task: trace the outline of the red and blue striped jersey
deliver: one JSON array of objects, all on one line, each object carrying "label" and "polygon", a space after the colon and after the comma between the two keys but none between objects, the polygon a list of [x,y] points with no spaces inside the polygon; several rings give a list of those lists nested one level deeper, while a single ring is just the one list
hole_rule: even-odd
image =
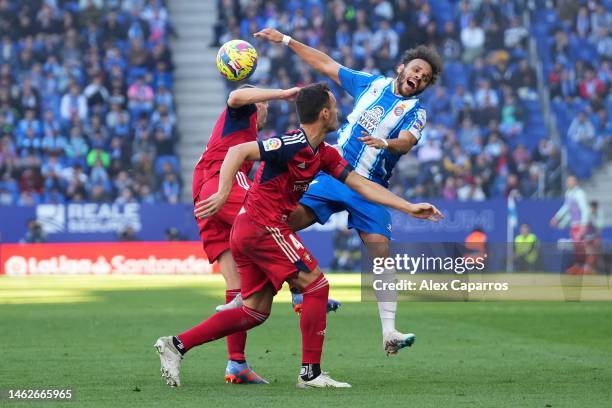
[{"label": "red and blue striped jersey", "polygon": [[[202,185],[208,180],[218,175],[220,171],[221,166],[229,148],[240,144],[257,140],[257,109],[255,104],[251,104],[236,108],[232,108],[228,106],[220,115],[214,127],[206,148],[195,167],[193,177],[192,191],[194,200],[196,199],[200,191]],[[253,162],[245,162],[240,170],[244,175],[248,175],[252,167]],[[249,183],[246,179],[245,183]]]},{"label": "red and blue striped jersey", "polygon": [[296,209],[299,201],[308,188],[309,184],[321,170],[327,173],[343,182],[353,168],[340,155],[335,148],[325,143],[320,144],[315,150],[309,143],[303,130],[298,129],[289,132],[279,138],[272,138],[258,142],[262,164],[258,170],[255,180],[247,196],[244,207],[246,211],[252,219],[264,226],[277,226],[286,224],[290,213]]}]

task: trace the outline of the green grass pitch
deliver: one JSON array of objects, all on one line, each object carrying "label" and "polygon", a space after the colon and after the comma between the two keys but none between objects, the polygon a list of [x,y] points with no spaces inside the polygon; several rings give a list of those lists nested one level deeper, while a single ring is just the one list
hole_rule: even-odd
[{"label": "green grass pitch", "polygon": [[64,277],[0,278],[0,388],[49,388],[68,387],[74,390],[75,402],[17,403],[13,406],[188,407],[389,407],[393,406],[434,407],[609,407],[612,400],[612,302],[408,302],[399,304],[397,327],[418,334],[415,346],[392,358],[383,355],[376,303],[359,303],[358,277],[331,275],[332,296],[346,301],[341,310],[329,316],[323,366],[335,378],[353,383],[350,390],[299,390],[294,387],[300,364],[300,341],[298,319],[287,303],[287,293],[281,293],[268,322],[249,333],[247,352],[251,365],[272,383],[268,386],[229,386],[222,381],[226,361],[224,340],[208,344],[189,352],[184,361],[181,389],[167,388],[159,374],[159,361],[152,346],[158,336],[178,333],[208,317],[224,295],[219,277]]}]

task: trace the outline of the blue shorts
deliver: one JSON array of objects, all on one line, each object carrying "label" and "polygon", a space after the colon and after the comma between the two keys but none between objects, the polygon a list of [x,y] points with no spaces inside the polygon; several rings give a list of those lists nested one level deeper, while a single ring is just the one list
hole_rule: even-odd
[{"label": "blue shorts", "polygon": [[332,214],[346,210],[349,214],[348,219],[348,227],[368,233],[381,234],[391,240],[391,215],[385,206],[371,202],[341,182],[321,171],[309,186],[300,203],[313,211],[319,224],[325,224]]}]

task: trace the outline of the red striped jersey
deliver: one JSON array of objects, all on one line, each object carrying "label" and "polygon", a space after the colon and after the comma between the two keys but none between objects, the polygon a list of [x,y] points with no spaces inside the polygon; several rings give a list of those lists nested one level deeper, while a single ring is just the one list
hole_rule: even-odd
[{"label": "red striped jersey", "polygon": [[[214,127],[206,148],[195,167],[193,175],[193,182],[192,187],[193,199],[196,200],[203,184],[208,180],[218,175],[224,159],[230,147],[244,143],[257,140],[257,109],[255,104],[250,104],[235,108],[227,107],[220,115]],[[250,184],[250,180],[246,177],[251,169],[253,164],[252,162],[244,162],[237,177],[241,177],[234,182],[240,181],[243,184]]]}]

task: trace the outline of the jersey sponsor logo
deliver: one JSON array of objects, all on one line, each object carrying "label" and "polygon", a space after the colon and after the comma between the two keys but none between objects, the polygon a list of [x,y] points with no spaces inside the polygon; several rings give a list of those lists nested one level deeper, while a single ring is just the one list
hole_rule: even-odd
[{"label": "jersey sponsor logo", "polygon": [[385,113],[384,107],[378,105],[362,113],[358,120],[358,124],[362,126],[368,133],[372,134],[376,129],[378,125],[382,119]]},{"label": "jersey sponsor logo", "polygon": [[277,138],[271,138],[263,141],[262,143],[265,151],[271,151],[279,149],[282,145],[281,139]]},{"label": "jersey sponsor logo", "polygon": [[415,122],[414,126],[419,130],[422,130],[424,128],[424,124],[420,119],[416,119]]},{"label": "jersey sponsor logo", "polygon": [[309,186],[310,182],[309,180],[298,180],[294,183],[293,188],[293,192],[303,192],[307,191]]},{"label": "jersey sponsor logo", "polygon": [[422,112],[424,111],[418,111],[417,114],[417,116],[414,123],[414,126],[417,130],[422,131],[425,125],[425,114]]}]

